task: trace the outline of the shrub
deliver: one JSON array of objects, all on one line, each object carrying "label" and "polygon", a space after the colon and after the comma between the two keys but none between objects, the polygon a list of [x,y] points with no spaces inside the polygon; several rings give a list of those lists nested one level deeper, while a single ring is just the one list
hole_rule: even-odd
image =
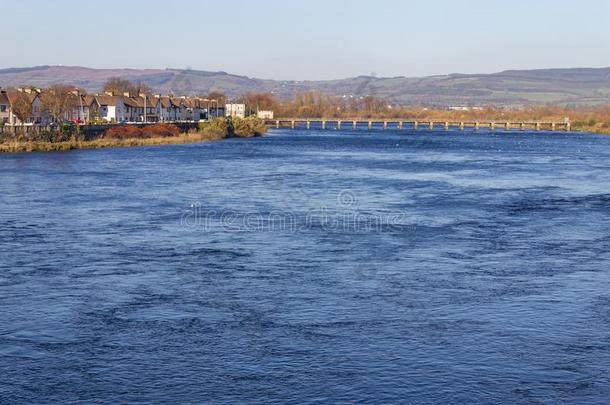
[{"label": "shrub", "polygon": [[237,117],[232,119],[232,130],[233,135],[240,137],[244,137],[257,136],[263,135],[267,130],[266,126],[264,125],[264,121],[255,117],[239,118]]},{"label": "shrub", "polygon": [[110,128],[106,130],[103,137],[110,139],[120,139],[137,138],[141,137],[141,132],[140,128],[133,126],[116,126]]},{"label": "shrub", "polygon": [[156,124],[142,128],[143,135],[147,138],[160,137],[174,137],[179,136],[181,132],[179,128],[174,125],[168,124],[158,123],[160,124]]},{"label": "shrub", "polygon": [[200,122],[198,126],[199,131],[198,131],[201,135],[215,137],[224,137],[228,135],[229,130],[227,122],[225,118],[212,118],[206,122]]},{"label": "shrub", "polygon": [[205,137],[218,139],[223,137],[230,136],[244,137],[257,136],[264,134],[267,130],[264,121],[255,117],[241,118],[231,118],[227,119],[218,117],[220,118],[213,118],[206,122],[199,123],[198,133]]},{"label": "shrub", "polygon": [[103,138],[110,139],[142,139],[162,137],[174,137],[180,134],[180,129],[174,125],[161,123],[143,127],[127,125],[112,127],[105,131]]}]

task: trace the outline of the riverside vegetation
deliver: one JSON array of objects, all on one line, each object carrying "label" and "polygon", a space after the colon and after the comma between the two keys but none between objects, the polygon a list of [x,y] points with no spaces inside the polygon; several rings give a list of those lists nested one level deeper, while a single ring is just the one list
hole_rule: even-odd
[{"label": "riverside vegetation", "polygon": [[373,96],[358,97],[335,96],[313,91],[297,93],[291,100],[278,100],[270,93],[253,93],[243,96],[239,101],[246,104],[246,110],[273,110],[277,117],[302,119],[311,118],[348,119],[352,118],[395,119],[415,119],[421,121],[432,120],[447,121],[492,121],[533,122],[537,121],[550,122],[559,122],[569,118],[573,130],[605,134],[610,134],[610,105],[557,105],[553,104],[516,106],[494,106],[468,107],[451,109],[429,106],[402,106],[385,99]]},{"label": "riverside vegetation", "polygon": [[96,139],[85,140],[79,130],[79,126],[64,126],[55,131],[47,131],[35,134],[28,134],[22,133],[12,136],[4,135],[0,140],[0,152],[66,151],[76,149],[89,149],[180,144],[194,143],[219,140],[232,137],[251,137],[264,135],[267,129],[262,120],[253,117],[245,118],[213,118],[208,121],[199,123],[197,128],[183,134],[176,125],[160,123],[142,127],[131,125],[123,125],[111,127]]}]

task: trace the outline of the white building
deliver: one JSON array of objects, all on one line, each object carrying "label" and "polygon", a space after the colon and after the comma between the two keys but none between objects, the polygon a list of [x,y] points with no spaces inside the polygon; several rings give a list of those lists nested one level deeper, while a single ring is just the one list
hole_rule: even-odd
[{"label": "white building", "polygon": [[111,93],[107,93],[104,95],[95,96],[95,102],[97,105],[97,111],[99,119],[108,122],[122,122],[127,120],[127,110],[123,98],[124,97],[111,95]]},{"label": "white building", "polygon": [[257,118],[262,119],[273,119],[274,117],[274,111],[268,110],[259,110],[257,113]]},{"label": "white building", "polygon": [[245,118],[245,112],[246,108],[245,104],[226,104],[225,109],[225,116],[230,117],[234,117]]}]

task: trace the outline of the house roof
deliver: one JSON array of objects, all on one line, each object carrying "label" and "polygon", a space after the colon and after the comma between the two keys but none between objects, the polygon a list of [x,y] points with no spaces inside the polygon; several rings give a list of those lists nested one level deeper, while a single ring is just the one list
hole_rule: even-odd
[{"label": "house roof", "polygon": [[120,101],[124,98],[120,96],[119,96],[97,95],[95,98],[97,101],[99,105],[109,105],[113,106],[117,105],[119,101]]},{"label": "house roof", "polygon": [[147,97],[147,106],[156,107],[160,100],[154,97]]},{"label": "house roof", "polygon": [[89,106],[94,102],[95,98],[94,96],[86,95],[82,95],[83,104]]},{"label": "house roof", "polygon": [[171,106],[171,102],[169,97],[163,97],[161,98],[162,106],[165,108],[169,108]]},{"label": "house roof", "polygon": [[38,95],[37,93],[32,93],[22,92],[18,90],[7,90],[6,92],[6,96],[8,100],[9,104],[13,104],[17,98],[18,97],[22,94],[26,96],[30,102],[32,104]]},{"label": "house roof", "polygon": [[204,105],[203,101],[199,98],[188,98],[185,100],[185,104],[190,108],[202,108]]},{"label": "house roof", "polygon": [[[159,100],[153,97],[147,96],[146,97],[146,107],[148,108],[152,108],[157,106],[158,101]],[[134,97],[135,101],[137,102],[139,107],[144,107],[144,97],[140,96],[136,97]]]},{"label": "house roof", "polygon": [[176,107],[180,107],[185,104],[184,103],[185,100],[181,98],[170,98],[171,103]]},{"label": "house roof", "polygon": [[140,105],[135,97],[124,97],[123,101],[125,105],[125,106],[134,108],[141,107],[143,106],[141,105]]}]

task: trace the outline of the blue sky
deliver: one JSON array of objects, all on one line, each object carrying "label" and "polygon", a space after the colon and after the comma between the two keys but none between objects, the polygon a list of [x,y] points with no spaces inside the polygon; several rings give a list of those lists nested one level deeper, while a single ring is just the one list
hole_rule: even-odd
[{"label": "blue sky", "polygon": [[379,76],[416,76],[455,73],[483,73],[511,69],[558,67],[610,67],[610,1],[606,0],[460,0],[401,1],[397,0],[343,1],[218,0],[214,1],[176,0],[103,0],[91,2],[67,0],[0,0],[0,67],[16,67],[53,64],[105,67],[162,68],[168,67],[226,71],[255,77],[283,79],[330,79],[375,73]]}]

